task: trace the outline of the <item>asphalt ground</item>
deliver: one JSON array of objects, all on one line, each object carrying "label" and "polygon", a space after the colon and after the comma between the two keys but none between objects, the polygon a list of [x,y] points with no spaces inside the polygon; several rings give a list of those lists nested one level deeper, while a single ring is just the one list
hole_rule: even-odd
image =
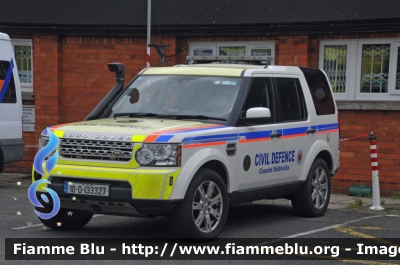
[{"label": "asphalt ground", "polygon": [[[381,206],[385,209],[380,211],[370,210],[369,208],[372,204],[372,198],[358,198],[332,193],[329,208],[324,216],[317,218],[296,217],[288,200],[264,200],[232,207],[230,209],[228,221],[220,237],[232,239],[243,238],[263,238],[267,241],[272,238],[315,238],[320,239],[345,238],[353,238],[378,243],[382,240],[390,241],[390,239],[400,238],[400,200],[385,198],[381,198]],[[27,191],[31,183],[28,175],[22,174],[10,174],[2,173],[0,177],[0,264],[64,264],[68,261],[49,260],[45,261],[5,261],[5,238],[126,238],[174,238],[167,219],[163,217],[149,219],[100,215],[96,215],[82,230],[68,231],[57,231],[49,229],[43,226],[34,212],[27,196]],[[282,261],[268,260],[268,264],[341,264],[345,263],[358,264],[400,264],[400,254],[396,261],[376,261],[366,260],[362,258],[342,260],[326,256],[319,256],[317,260],[297,261]],[[208,264],[213,263],[225,264],[248,263],[249,261],[230,260],[226,261],[212,261],[202,260],[200,255],[198,260],[184,261],[163,260],[159,261],[128,261],[133,264]],[[127,261],[94,261],[87,260],[83,261],[71,261],[77,264],[126,264]],[[267,261],[251,261],[252,264],[265,264]]]}]

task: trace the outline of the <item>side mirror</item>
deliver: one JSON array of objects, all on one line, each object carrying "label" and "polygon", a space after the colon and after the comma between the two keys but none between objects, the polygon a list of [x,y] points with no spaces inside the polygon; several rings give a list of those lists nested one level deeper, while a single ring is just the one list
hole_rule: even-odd
[{"label": "side mirror", "polygon": [[241,120],[247,123],[251,123],[266,122],[270,121],[271,115],[269,108],[259,107],[255,107],[247,110],[246,113],[245,117],[241,117]]}]

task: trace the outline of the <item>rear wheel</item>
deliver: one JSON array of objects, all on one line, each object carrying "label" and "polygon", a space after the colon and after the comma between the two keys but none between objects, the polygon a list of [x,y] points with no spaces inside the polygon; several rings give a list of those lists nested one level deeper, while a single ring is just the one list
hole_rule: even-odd
[{"label": "rear wheel", "polygon": [[219,174],[212,170],[208,169],[200,169],[193,178],[189,186],[184,199],[176,207],[169,217],[171,227],[176,236],[186,238],[212,239],[217,237],[222,231],[227,219],[229,207],[228,198],[225,184]]},{"label": "rear wheel", "polygon": [[[65,209],[61,208],[59,212],[53,217],[49,219],[45,219],[39,218],[42,223],[46,226],[52,229],[59,230],[70,230],[79,229],[85,226],[91,219],[93,215],[92,213],[88,213],[72,210]],[[40,211],[40,208],[36,208],[36,210]]]},{"label": "rear wheel", "polygon": [[291,200],[294,211],[298,214],[303,216],[312,217],[317,217],[321,216],[325,213],[328,206],[330,200],[331,186],[331,178],[329,174],[329,170],[326,162],[322,159],[316,158],[313,163],[309,171],[306,181],[302,186],[293,196]]}]

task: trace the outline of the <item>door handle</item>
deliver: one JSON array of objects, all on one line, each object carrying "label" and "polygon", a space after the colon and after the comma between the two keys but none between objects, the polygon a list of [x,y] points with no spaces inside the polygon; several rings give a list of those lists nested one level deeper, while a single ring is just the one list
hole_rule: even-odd
[{"label": "door handle", "polygon": [[313,134],[317,131],[313,129],[309,129],[305,132],[308,134]]},{"label": "door handle", "polygon": [[283,134],[277,133],[271,133],[270,136],[270,138],[280,138],[282,135]]}]

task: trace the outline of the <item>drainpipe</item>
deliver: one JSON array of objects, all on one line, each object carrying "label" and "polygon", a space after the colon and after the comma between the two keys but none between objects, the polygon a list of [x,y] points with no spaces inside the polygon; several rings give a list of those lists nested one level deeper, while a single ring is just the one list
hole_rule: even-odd
[{"label": "drainpipe", "polygon": [[147,68],[150,68],[150,45],[149,47],[151,40],[151,0],[148,0],[148,4],[147,25],[147,53],[146,58],[147,64]]}]

